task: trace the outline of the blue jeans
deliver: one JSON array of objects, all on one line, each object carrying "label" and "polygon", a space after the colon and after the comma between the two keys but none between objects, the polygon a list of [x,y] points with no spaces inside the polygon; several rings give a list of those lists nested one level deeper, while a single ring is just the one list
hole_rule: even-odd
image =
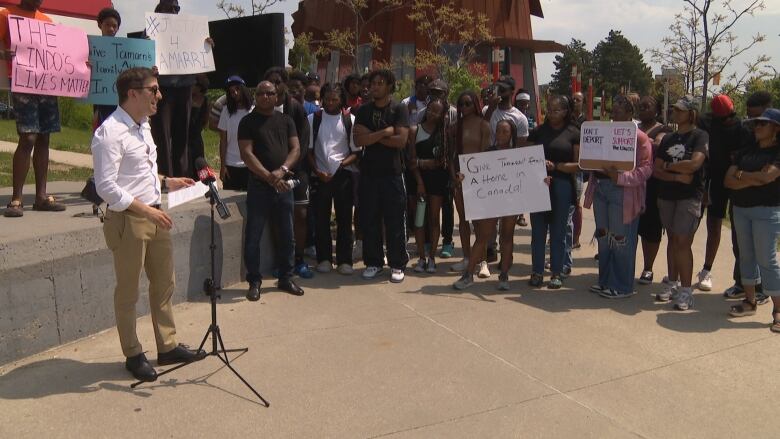
[{"label": "blue jeans", "polygon": [[623,223],[623,202],[624,190],[609,179],[598,179],[593,200],[593,207],[596,231],[594,236],[598,243],[599,265],[599,285],[624,293],[633,293],[639,217],[635,218],[630,224]]},{"label": "blue jeans", "polygon": [[736,231],[739,249],[739,262],[742,285],[749,285],[763,284],[763,293],[770,296],[780,296],[780,266],[777,261],[776,246],[777,240],[780,235],[780,207],[766,206],[744,208],[735,206],[733,209],[734,227]]},{"label": "blue jeans", "polygon": [[566,237],[568,226],[574,211],[574,189],[570,178],[554,176],[550,185],[551,211],[532,213],[531,218],[532,238],[531,242],[532,252],[532,272],[541,275],[544,271],[545,249],[547,234],[549,228],[550,238],[551,272],[555,274],[561,274],[566,256]]},{"label": "blue jeans", "polygon": [[250,177],[248,182],[247,199],[247,213],[244,248],[244,257],[247,271],[246,278],[247,282],[254,283],[261,281],[262,277],[259,270],[260,264],[260,242],[266,223],[270,220],[274,226],[273,230],[276,237],[274,241],[276,265],[279,269],[279,280],[286,280],[291,277],[293,268],[295,241],[293,231],[293,195],[292,191],[277,193],[275,189],[254,177]]},{"label": "blue jeans", "polygon": [[409,258],[406,248],[406,192],[402,175],[374,176],[364,172],[360,173],[359,190],[360,219],[363,235],[363,258],[366,266],[384,267],[384,253],[382,247],[382,226],[384,223],[388,264],[391,268],[403,270],[407,265]]}]

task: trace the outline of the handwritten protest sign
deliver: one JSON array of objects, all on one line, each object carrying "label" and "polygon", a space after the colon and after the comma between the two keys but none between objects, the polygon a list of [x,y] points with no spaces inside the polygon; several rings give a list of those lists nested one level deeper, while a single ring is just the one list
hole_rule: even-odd
[{"label": "handwritten protest sign", "polygon": [[208,18],[200,16],[146,13],[146,35],[156,42],[156,64],[161,75],[184,74],[191,74],[215,71],[212,48],[205,41],[209,36]]},{"label": "handwritten protest sign", "polygon": [[89,43],[89,57],[92,67],[91,83],[87,101],[94,104],[107,105],[118,105],[118,100],[115,83],[119,73],[133,67],[153,67],[155,63],[155,42],[148,40],[97,36],[89,35],[88,39]]},{"label": "handwritten protest sign", "polygon": [[548,185],[543,181],[547,175],[543,147],[537,145],[527,147],[460,155],[460,172],[465,175],[462,185],[467,220],[473,220],[506,216],[532,212],[547,211],[551,209]]},{"label": "handwritten protest sign", "polygon": [[10,15],[8,19],[9,31],[11,39],[11,49],[16,53],[12,65],[12,91],[31,94],[76,97],[84,97],[89,93],[90,71],[86,64],[88,57],[88,47],[86,33],[79,29],[33,19]]},{"label": "handwritten protest sign", "polygon": [[637,125],[633,122],[604,122],[590,121],[582,123],[581,132],[579,162],[580,168],[588,170],[600,170],[614,166],[617,170],[629,171],[633,169],[635,164],[637,137]]}]

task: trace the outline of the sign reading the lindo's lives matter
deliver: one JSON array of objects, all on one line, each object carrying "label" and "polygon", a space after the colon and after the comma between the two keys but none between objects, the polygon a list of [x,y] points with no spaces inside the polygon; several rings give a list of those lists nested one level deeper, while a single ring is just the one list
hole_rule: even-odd
[{"label": "sign reading the lindo's lives matter", "polygon": [[31,94],[74,97],[84,98],[89,93],[90,70],[87,65],[88,57],[88,46],[86,33],[82,30],[75,28],[18,16],[10,15],[8,19],[9,31],[11,39],[11,50],[15,51],[12,66],[12,91]]},{"label": "sign reading the lindo's lives matter", "polygon": [[122,71],[135,67],[153,67],[155,63],[155,44],[152,40],[97,36],[89,35],[88,39],[89,43],[89,57],[92,67],[90,91],[87,101],[94,104],[107,105],[118,105],[118,99],[116,91],[116,79]]},{"label": "sign reading the lindo's lives matter", "polygon": [[156,65],[161,75],[191,74],[215,71],[212,47],[205,41],[209,36],[208,17],[187,15],[147,13],[145,30],[148,37],[156,42]]},{"label": "sign reading the lindo's lives matter", "polygon": [[549,188],[544,181],[547,176],[543,146],[536,145],[527,147],[459,155],[460,171],[465,177],[462,183],[466,220],[475,220],[551,210]]},{"label": "sign reading the lindo's lives matter", "polygon": [[579,164],[582,169],[591,170],[600,170],[614,167],[619,170],[628,171],[634,169],[635,165],[637,138],[637,126],[633,121],[619,122],[608,122],[591,121],[582,123],[581,130]]}]

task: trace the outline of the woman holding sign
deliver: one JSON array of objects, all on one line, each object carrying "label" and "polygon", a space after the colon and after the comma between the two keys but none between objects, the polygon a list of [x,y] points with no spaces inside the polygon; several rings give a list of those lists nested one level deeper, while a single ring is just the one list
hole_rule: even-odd
[{"label": "woman holding sign", "polygon": [[[614,167],[591,173],[585,195],[584,207],[589,209],[592,204],[596,225],[595,237],[598,243],[599,282],[589,289],[605,298],[613,299],[631,297],[634,293],[634,280],[639,217],[645,206],[645,195],[646,183],[653,171],[652,160],[652,145],[647,135],[637,130],[635,168],[630,171],[619,171]],[[613,122],[630,122],[634,113],[634,104],[623,95],[613,98],[612,115]]]},{"label": "woman holding sign", "polygon": [[695,233],[699,225],[704,188],[702,169],[708,150],[708,133],[695,127],[698,116],[698,104],[692,96],[685,96],[677,101],[673,106],[672,120],[677,124],[677,130],[663,138],[655,159],[654,176],[659,180],[658,205],[661,221],[668,234],[668,255],[669,281],[664,291],[656,296],[656,300],[662,302],[675,301],[675,309],[687,310],[693,306],[691,282],[693,274],[693,256],[691,247]]},{"label": "woman holding sign", "polygon": [[[508,272],[513,262],[513,245],[514,229],[517,215],[500,217],[500,238],[501,262],[498,289],[504,291],[509,290]],[[475,220],[476,228],[476,240],[471,250],[471,255],[482,255],[486,253],[488,241],[492,239],[499,218]],[[511,120],[505,119],[497,122],[496,129],[496,144],[486,150],[490,151],[515,148],[517,144],[517,128]],[[468,266],[461,278],[452,286],[456,289],[462,290],[473,284],[473,275],[477,267],[479,258],[473,256],[469,261]],[[458,172],[457,177],[459,181],[463,181],[463,174]]]},{"label": "woman holding sign", "polygon": [[[459,230],[464,257],[462,261],[452,265],[451,271],[462,272],[468,268],[471,255],[471,248],[470,244],[471,230],[470,225],[466,218],[462,187],[463,174],[458,175],[459,166],[458,155],[483,152],[489,147],[491,134],[490,125],[482,116],[477,95],[472,90],[466,90],[457,99],[458,120],[454,130],[455,144],[456,153],[449,168],[454,185],[454,197],[459,219]],[[474,255],[474,258],[481,262],[485,255]]]},{"label": "woman holding sign", "polygon": [[572,122],[569,100],[565,96],[553,95],[548,99],[546,119],[544,123],[531,133],[527,140],[529,144],[543,144],[548,175],[552,177],[550,187],[551,211],[531,213],[532,239],[532,274],[529,283],[532,287],[542,286],[546,243],[548,230],[550,237],[551,268],[552,275],[547,287],[551,289],[558,289],[562,287],[562,274],[566,251],[566,237],[568,224],[572,219],[576,201],[575,184],[575,175],[579,170],[578,162],[579,154],[580,131]]}]

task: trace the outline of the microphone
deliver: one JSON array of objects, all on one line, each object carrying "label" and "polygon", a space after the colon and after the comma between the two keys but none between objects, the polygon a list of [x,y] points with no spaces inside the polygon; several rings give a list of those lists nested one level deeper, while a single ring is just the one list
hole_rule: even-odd
[{"label": "microphone", "polygon": [[198,179],[204,184],[208,185],[211,199],[214,204],[221,219],[225,219],[230,218],[231,214],[224,202],[220,198],[218,190],[215,185],[216,179],[216,175],[212,169],[208,165],[206,161],[203,157],[198,157],[195,162],[195,167],[197,171]]}]

